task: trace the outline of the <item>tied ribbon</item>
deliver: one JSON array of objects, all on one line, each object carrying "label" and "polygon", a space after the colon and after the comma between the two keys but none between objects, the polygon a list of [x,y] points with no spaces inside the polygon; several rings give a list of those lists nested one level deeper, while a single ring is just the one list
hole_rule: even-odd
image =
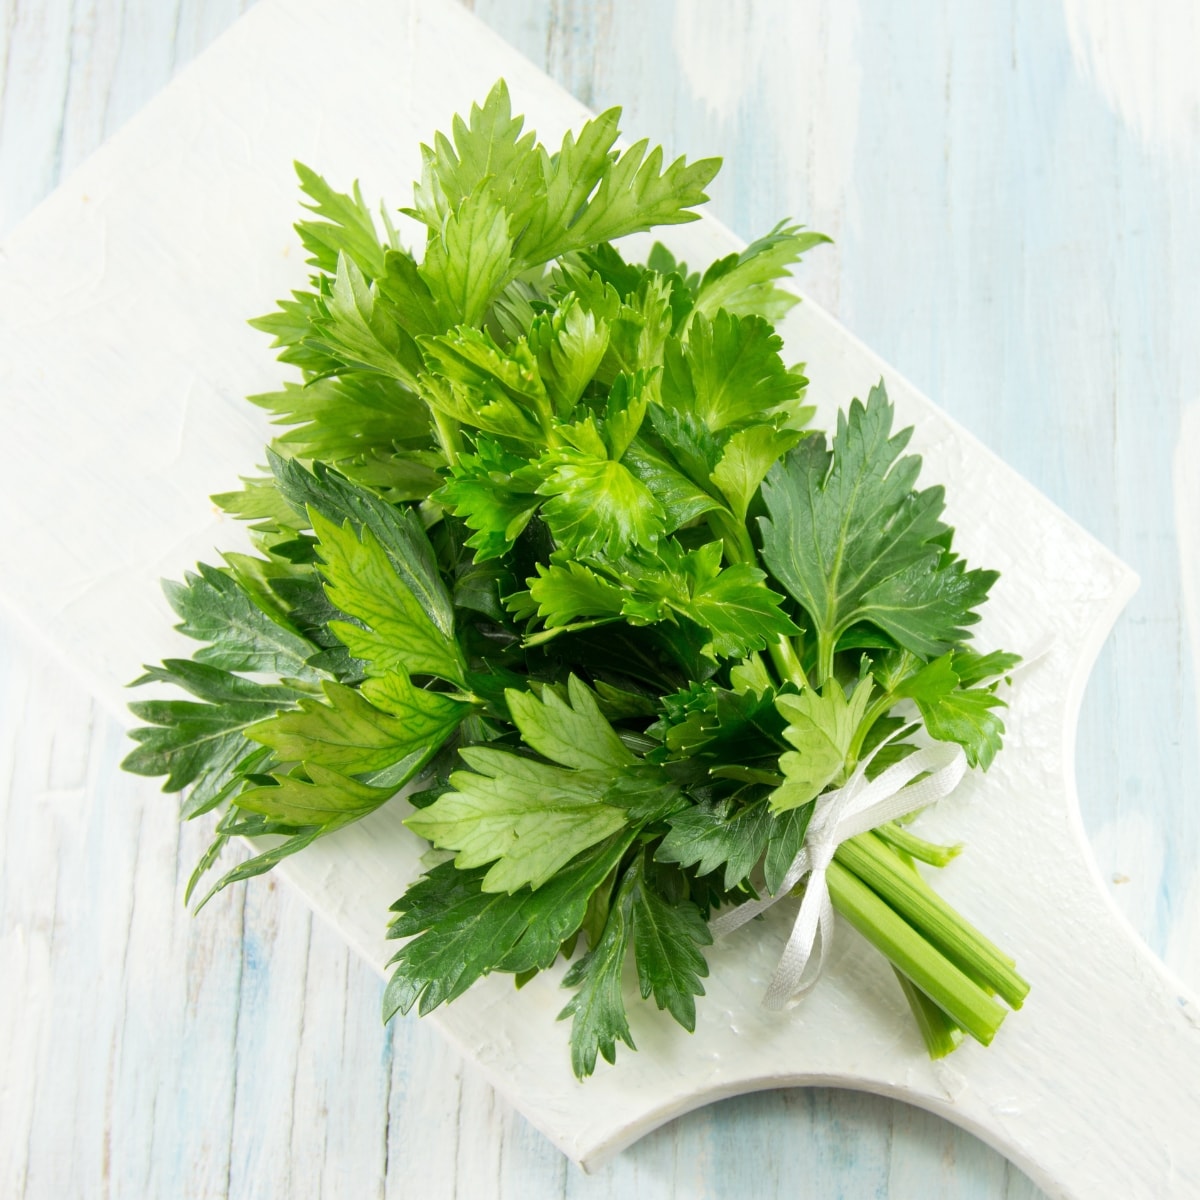
[{"label": "tied ribbon", "polygon": [[[939,743],[922,748],[890,767],[869,782],[865,774],[871,758],[862,761],[843,787],[817,797],[804,842],[775,895],[763,899],[746,902],[710,923],[714,938],[727,934],[777,903],[808,874],[806,889],[786,948],[762,1002],[765,1008],[778,1010],[795,1004],[812,989],[820,975],[833,940],[834,916],[825,873],[841,842],[934,803],[950,794],[962,779],[967,765],[961,746]],[[927,773],[927,777],[913,784],[915,777]]]}]

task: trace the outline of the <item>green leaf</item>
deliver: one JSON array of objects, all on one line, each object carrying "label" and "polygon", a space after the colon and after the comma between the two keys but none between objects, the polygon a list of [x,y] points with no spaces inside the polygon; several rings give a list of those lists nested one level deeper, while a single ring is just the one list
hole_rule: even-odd
[{"label": "green leaf", "polygon": [[604,793],[604,802],[624,809],[631,824],[640,827],[656,824],[692,803],[663,766],[643,761],[621,772]]},{"label": "green leaf", "polygon": [[385,298],[399,324],[413,337],[439,334],[445,331],[451,323],[445,317],[420,273],[420,269],[409,253],[393,249],[384,255],[384,273],[376,278],[377,291]]},{"label": "green leaf", "polygon": [[292,706],[302,694],[289,687],[260,684],[208,665],[181,659],[167,659],[160,668],[150,667],[135,683],[163,682],[182,687],[202,701],[154,700],[131,703],[131,712],[148,726],[131,730],[130,737],[139,745],[122,761],[122,769],[144,776],[167,776],[163,790],[171,793],[192,787],[182,815],[194,817],[218,805],[247,771],[261,764],[266,753],[245,739],[245,730],[265,717]]},{"label": "green leaf", "polygon": [[440,337],[422,339],[422,346],[430,371],[422,377],[423,394],[429,404],[468,426],[539,446],[545,444],[552,421],[552,405],[540,376],[536,358],[527,343],[521,340],[502,350],[487,332],[461,326]]},{"label": "green leaf", "polygon": [[779,607],[782,597],[764,585],[765,573],[745,562],[720,569],[722,550],[720,542],[710,542],[696,550],[682,553],[673,538],[662,541],[655,556],[642,555],[638,572],[631,580],[631,595],[626,598],[625,614],[632,615],[640,593],[657,598],[676,612],[696,622],[711,635],[703,653],[713,657],[739,657],[764,648],[769,639],[799,631]]},{"label": "green leaf", "polygon": [[1022,655],[1001,651],[995,651],[983,654],[968,650],[958,649],[953,655],[953,669],[961,685],[965,687],[1006,676],[1022,661]]},{"label": "green leaf", "polygon": [[475,550],[475,562],[485,562],[508,553],[543,501],[535,493],[543,474],[526,460],[506,451],[492,439],[480,436],[476,440],[476,454],[461,453],[450,471],[450,476],[434,495],[435,501],[445,506],[474,531],[465,544]]},{"label": "green leaf", "polygon": [[779,430],[770,425],[754,425],[734,433],[727,443],[712,474],[712,480],[724,495],[731,509],[739,521],[744,522],[749,506],[767,473],[780,458],[796,445],[802,435],[797,431],[789,429]]},{"label": "green leaf", "polygon": [[283,713],[245,729],[246,736],[271,748],[281,761],[315,764],[349,775],[376,773],[402,762],[412,764],[404,769],[408,778],[424,765],[471,710],[470,705],[443,694],[414,688],[404,672],[398,672],[357,690],[328,680],[323,687],[328,704],[309,698],[300,699],[297,711]]},{"label": "green leaf", "polygon": [[598,1053],[609,1063],[615,1062],[617,1040],[623,1041],[632,1049],[636,1049],[627,1020],[621,984],[622,973],[631,933],[633,889],[637,876],[635,870],[628,870],[610,907],[602,935],[594,949],[572,966],[564,978],[562,986],[577,988],[576,993],[559,1014],[559,1019],[572,1018],[571,1044],[572,1066],[576,1077],[581,1079],[593,1073]]},{"label": "green leaf", "polygon": [[774,280],[788,276],[790,269],[809,248],[831,240],[824,235],[781,223],[765,236],[754,241],[742,251],[717,261],[707,269],[697,291],[695,310],[711,320],[721,308],[735,315],[757,315],[777,321],[799,301],[799,295],[774,287]]},{"label": "green leaf", "polygon": [[547,628],[564,627],[583,617],[617,616],[621,614],[625,596],[621,588],[578,561],[570,559],[563,563],[537,564],[538,576],[528,580],[529,594]]},{"label": "green leaf", "polygon": [[231,575],[205,564],[198,564],[199,575],[188,573],[183,584],[165,580],[163,587],[169,602],[183,622],[176,628],[185,635],[210,644],[194,653],[195,661],[230,671],[264,672],[287,678],[314,681],[320,677],[306,662],[317,648],[294,632],[286,628],[257,606],[251,596]]},{"label": "green leaf", "polygon": [[807,804],[832,783],[843,778],[854,736],[865,714],[873,684],[869,677],[859,683],[849,699],[837,680],[830,680],[821,693],[810,687],[797,694],[789,693],[778,696],[774,704],[788,723],[783,736],[795,749],[780,756],[779,765],[785,776],[785,782],[770,795],[770,806],[775,813]]},{"label": "green leaf", "polygon": [[350,523],[355,530],[368,529],[385,551],[391,565],[433,626],[448,639],[454,631],[453,605],[441,578],[433,551],[418,514],[410,508],[398,508],[365,489],[355,485],[320,463],[314,463],[311,473],[299,464],[268,451],[268,459],[281,491],[301,515],[313,509],[333,524]]},{"label": "green leaf", "polygon": [[666,407],[693,415],[699,423],[712,432],[764,419],[800,394],[804,380],[786,368],[780,356],[782,341],[768,322],[755,316],[738,317],[722,310],[711,322],[703,316],[696,316],[684,344],[673,338],[667,341],[661,400]]},{"label": "green leaf", "polygon": [[619,108],[611,108],[585,124],[577,139],[571,130],[566,133],[561,149],[552,159],[543,152],[541,156],[544,190],[539,203],[530,206],[529,222],[517,243],[523,261],[532,264],[546,261],[563,253],[564,235],[603,177],[611,162],[610,153],[618,135]]},{"label": "green leaf", "polygon": [[601,712],[593,693],[573,673],[567,680],[568,699],[564,700],[552,686],[543,688],[540,701],[532,692],[507,689],[505,695],[512,718],[527,745],[555,763],[582,771],[602,771],[626,767],[636,762],[635,756],[626,748]]},{"label": "green leaf", "polygon": [[365,628],[342,621],[330,623],[330,629],[344,643],[352,656],[367,663],[368,675],[385,676],[401,671],[407,674],[431,674],[462,685],[466,668],[457,641],[434,626],[417,598],[404,581],[368,525],[361,527],[361,542],[348,521],[340,526],[330,522],[316,510],[310,510],[310,519],[318,537],[327,597],[338,609],[364,624]]},{"label": "green leaf", "polygon": [[634,955],[643,999],[653,995],[659,1009],[667,1009],[679,1024],[692,1033],[695,1027],[695,997],[705,995],[701,979],[709,974],[707,962],[698,947],[712,943],[712,936],[698,908],[686,899],[673,905],[656,893],[640,872],[632,894],[631,918]]},{"label": "green leaf", "polygon": [[584,390],[595,376],[608,348],[609,334],[607,323],[582,307],[574,295],[567,295],[554,313],[538,315],[533,321],[529,331],[529,345],[537,356],[540,374],[553,401],[555,410],[560,419],[565,419],[572,413]]},{"label": "green leaf", "polygon": [[462,869],[494,863],[481,882],[485,892],[514,891],[525,885],[540,887],[577,854],[625,826],[624,810],[599,802],[615,771],[575,771],[534,761],[521,755],[474,745],[458,751],[472,771],[457,771],[449,777],[453,790],[405,820],[408,827],[441,849],[456,850],[456,865]]},{"label": "green leaf", "polygon": [[[902,682],[893,693],[898,698],[908,697],[915,700],[929,734],[936,739],[962,745],[970,766],[987,769],[1002,746],[1004,724],[993,710],[1004,707],[1004,702],[989,688],[963,689],[954,668],[960,657],[957,653],[947,653]],[[963,664],[968,671],[978,666],[969,659]],[[1007,655],[994,660],[1002,664],[1012,657]]]},{"label": "green leaf", "polygon": [[512,895],[481,891],[482,870],[461,871],[451,863],[442,864],[411,886],[392,909],[400,913],[389,930],[389,937],[413,937],[391,960],[395,968],[384,998],[384,1020],[418,1003],[422,1015],[458,996],[479,978],[497,969],[517,973],[551,967],[562,945],[582,928],[590,900],[609,878],[632,841],[632,830],[614,835],[583,852],[538,890],[521,889]]},{"label": "green leaf", "polygon": [[540,181],[540,163],[534,149],[535,135],[531,132],[522,136],[523,117],[512,117],[510,100],[506,84],[501,79],[492,89],[483,106],[472,105],[467,122],[457,115],[452,122],[452,140],[443,134],[435,135],[433,147],[422,146],[423,177],[415,189],[412,214],[435,231],[440,228],[448,214],[482,186],[493,183],[509,192],[518,202],[532,191]]},{"label": "green leaf", "polygon": [[427,446],[430,439],[429,411],[417,395],[392,378],[381,375],[358,373],[339,379],[316,379],[302,386],[287,382],[281,391],[250,396],[249,401],[275,414],[273,423],[296,426],[276,440],[292,456],[329,462],[360,459],[370,453],[392,453],[401,445]]},{"label": "green leaf", "polygon": [[707,651],[717,657],[742,657],[751,652],[762,649],[776,637],[798,632],[797,628],[779,607],[782,597],[764,585],[764,572],[746,563],[736,563],[711,576],[697,579],[685,612],[713,635]]},{"label": "green leaf", "polygon": [[222,511],[239,519],[260,522],[258,528],[277,530],[281,527],[294,527],[297,523],[297,515],[279,491],[272,477],[242,477],[243,488],[238,491],[216,494],[209,497]]},{"label": "green leaf", "polygon": [[397,321],[396,314],[350,258],[341,254],[325,303],[326,314],[314,321],[309,340],[353,369],[376,371],[414,386],[423,365],[416,343]]},{"label": "green leaf", "polygon": [[766,805],[759,803],[740,808],[725,802],[717,804],[701,803],[667,818],[671,829],[655,852],[655,859],[695,868],[696,874],[703,876],[724,867],[723,886],[726,891],[732,890],[745,880],[762,857],[771,834],[773,818]]},{"label": "green leaf", "polygon": [[708,767],[733,763],[774,766],[784,744],[782,734],[785,723],[775,706],[775,691],[769,687],[760,692],[750,691],[735,692],[710,684],[698,684],[681,696],[664,698],[669,717],[648,732],[661,736],[672,758],[701,761]]},{"label": "green leaf", "polygon": [[[601,242],[606,242],[659,225],[697,220],[699,215],[688,210],[708,200],[703,190],[719,170],[720,161],[712,158],[688,164],[681,157],[664,169],[661,146],[647,153],[648,141],[642,140],[629,147],[617,158],[605,158],[598,184],[585,205],[575,213],[555,242],[545,237],[536,248],[522,249],[525,262],[539,262]],[[570,170],[570,163],[563,162],[563,171]]]},{"label": "green leaf", "polygon": [[322,832],[331,832],[330,826],[338,828],[362,818],[388,801],[395,793],[396,787],[374,787],[349,778],[341,772],[310,761],[305,764],[306,778],[296,775],[274,776],[276,785],[250,788],[234,797],[234,802],[239,809],[258,813],[271,820],[302,827],[316,825],[327,827]]},{"label": "green leaf", "polygon": [[[211,887],[195,908],[198,913],[215,895],[228,886],[266,873],[284,859],[302,851],[327,832],[331,832],[339,826],[310,826],[297,833],[286,836],[284,840],[243,862],[226,873]],[[210,853],[205,855],[189,883],[187,891],[189,898],[197,883],[200,876],[216,860],[216,856],[228,840],[230,834],[220,834],[215,841]]]},{"label": "green leaf", "polygon": [[354,182],[352,195],[338,193],[318,174],[297,161],[294,165],[303,192],[314,202],[303,206],[325,220],[319,221],[305,220],[297,223],[296,229],[305,248],[310,253],[309,263],[330,274],[335,272],[340,254],[348,256],[363,274],[374,279],[382,272],[385,247],[381,244],[372,215],[362,197],[358,183]]},{"label": "green leaf", "polygon": [[721,508],[719,501],[670,464],[666,459],[636,438],[630,445],[622,460],[633,476],[647,487],[666,512],[666,532],[672,532],[690,523],[703,514]]},{"label": "green leaf", "polygon": [[891,436],[892,409],[882,384],[873,389],[866,406],[855,400],[847,414],[840,414],[831,454],[820,436],[809,437],[769,473],[762,492],[770,517],[761,519],[764,560],[774,576],[803,607],[814,625],[822,655],[823,676],[828,674],[832,652],[839,636],[857,622],[870,622],[922,658],[940,654],[968,635],[965,628],[979,619],[975,610],[996,577],[993,572],[969,571],[943,547],[951,532],[939,519],[944,503],[942,489],[912,490],[921,464],[917,456],[900,457],[912,430]]},{"label": "green leaf", "polygon": [[774,815],[763,864],[766,889],[772,896],[778,893],[785,877],[802,847],[813,808],[811,804],[789,809]]},{"label": "green leaf", "polygon": [[511,276],[513,248],[508,232],[509,215],[487,180],[453,207],[437,229],[432,230],[420,273],[441,312],[449,316],[452,324],[478,325],[491,301]]},{"label": "green leaf", "polygon": [[615,558],[633,546],[653,546],[663,531],[666,513],[654,494],[621,463],[576,451],[564,449],[555,452],[549,461],[550,470],[537,492],[552,497],[543,505],[542,514],[559,545],[570,550],[578,558],[601,552]]}]

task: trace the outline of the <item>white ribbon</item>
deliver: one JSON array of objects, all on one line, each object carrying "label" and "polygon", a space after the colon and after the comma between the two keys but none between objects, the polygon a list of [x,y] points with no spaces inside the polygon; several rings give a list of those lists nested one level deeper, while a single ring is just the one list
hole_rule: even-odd
[{"label": "white ribbon", "polygon": [[[796,1003],[812,989],[820,975],[833,940],[833,909],[826,878],[827,869],[840,842],[927,806],[952,793],[966,771],[965,753],[958,744],[936,743],[920,749],[868,781],[865,774],[871,758],[862,761],[842,788],[818,796],[803,845],[774,896],[744,903],[710,923],[715,938],[735,930],[785,897],[807,874],[809,878],[789,940],[763,1001],[764,1007],[778,1010]],[[927,772],[927,777],[913,784],[916,777]]]}]

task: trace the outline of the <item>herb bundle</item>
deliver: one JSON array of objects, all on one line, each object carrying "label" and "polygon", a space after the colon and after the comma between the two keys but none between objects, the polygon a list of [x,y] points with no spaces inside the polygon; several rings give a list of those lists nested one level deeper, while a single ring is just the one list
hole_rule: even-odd
[{"label": "herb bundle", "polygon": [[[268,449],[269,471],[215,502],[251,524],[257,553],[231,554],[166,588],[184,633],[203,643],[190,660],[169,659],[138,680],[180,687],[193,698],[138,700],[129,771],[166,777],[165,790],[186,792],[183,817],[219,812],[215,838],[189,882],[188,899],[233,838],[274,835],[269,847],[224,873],[203,897],[261,872],[408,791],[408,827],[432,843],[428,871],[395,902],[389,934],[402,940],[384,998],[385,1015],[436,1008],[495,970],[524,980],[567,956],[572,1067],[581,1078],[630,1038],[621,973],[631,954],[642,995],[692,1030],[714,911],[781,891],[820,797],[902,761],[930,739],[959,746],[970,766],[986,769],[1002,744],[996,683],[1018,659],[968,648],[969,630],[996,577],[954,554],[940,487],[916,488],[920,458],[907,454],[882,384],[841,414],[832,437],[810,430],[803,369],[787,364],[774,324],[797,300],[777,283],[822,236],[787,224],[697,274],[656,244],[644,265],[627,261],[613,244],[624,235],[694,219],[718,162],[665,163],[644,141],[616,151],[618,110],[603,113],[551,154],[522,128],[503,84],[423,152],[424,170],[406,214],[425,228],[423,255],[409,254],[389,218],[298,167],[311,215],[296,226],[314,271],[308,285],[256,322],[302,379],[253,400],[288,428]],[[891,822],[841,842],[826,874],[833,905],[890,958],[931,1054],[945,1054],[967,1033],[985,1044],[1028,989],[1007,958],[934,894],[913,860],[942,865],[954,854]]]}]

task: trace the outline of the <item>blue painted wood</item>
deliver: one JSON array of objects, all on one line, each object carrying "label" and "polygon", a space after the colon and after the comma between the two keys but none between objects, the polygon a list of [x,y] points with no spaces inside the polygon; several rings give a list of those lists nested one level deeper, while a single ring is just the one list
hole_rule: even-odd
[{"label": "blue painted wood", "polygon": [[[1190,798],[1199,758],[1193,653],[1182,556],[1199,526],[1176,521],[1176,499],[1195,463],[1177,452],[1200,376],[1197,146],[1153,137],[1120,115],[1081,64],[1079,15],[1103,6],[984,0],[968,6],[781,0],[725,5],[646,0],[475,0],[476,15],[590,106],[625,105],[627,131],[688,155],[723,154],[727,167],[712,191],[714,211],[745,238],[789,216],[834,234],[838,243],[804,264],[802,286],[1143,574],[1143,588],[1105,650],[1085,702],[1079,740],[1080,792],[1100,867],[1139,933],[1194,985],[1200,978],[1200,813]],[[0,990],[0,1193],[7,1195],[381,1195],[568,1197],[955,1197],[1024,1200],[1041,1194],[1000,1156],[938,1119],[884,1099],[825,1089],[768,1093],[726,1101],[671,1123],[589,1178],[568,1164],[416,1021],[378,1030],[378,980],[282,890],[264,882],[220,898],[198,922],[182,916],[178,900],[204,831],[177,829],[171,802],[117,772],[123,738],[17,627],[1,625],[0,963],[11,986]],[[7,228],[247,5],[236,0],[181,0],[176,4],[7,0],[1,8],[0,229]],[[1183,3],[1146,11],[1186,26]]]}]

